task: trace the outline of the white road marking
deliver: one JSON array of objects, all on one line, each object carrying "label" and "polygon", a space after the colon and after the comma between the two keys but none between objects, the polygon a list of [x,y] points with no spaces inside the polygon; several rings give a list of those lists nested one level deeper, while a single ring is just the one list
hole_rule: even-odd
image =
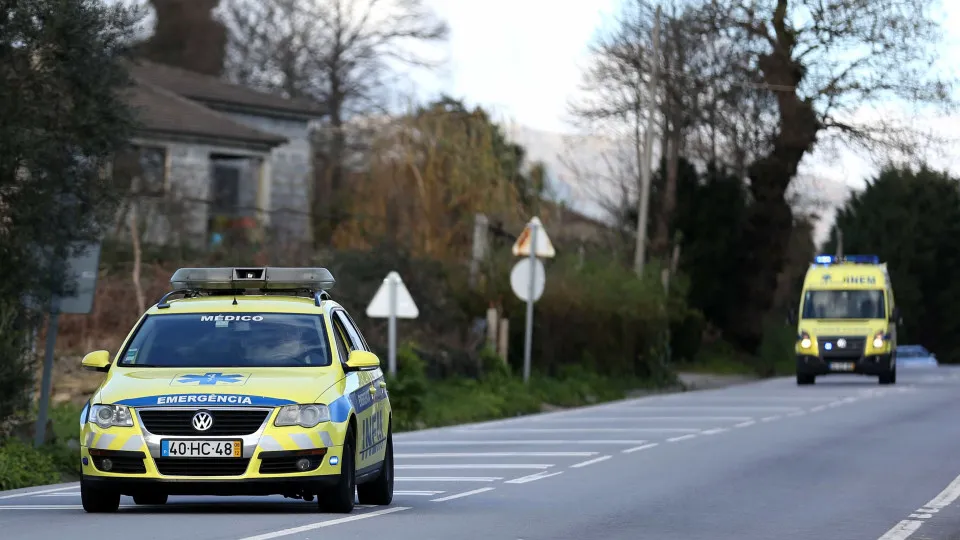
[{"label": "white road marking", "polygon": [[760,422],[768,422],[780,419],[782,415],[773,415],[775,416],[770,416],[762,418]]},{"label": "white road marking", "polygon": [[490,491],[496,489],[492,487],[486,487],[457,494],[439,498],[433,499],[432,498],[431,502],[442,502],[456,499],[466,497],[477,494]]},{"label": "white road marking", "polygon": [[932,514],[926,513],[913,513],[915,514],[910,514],[908,517],[912,519],[927,519],[932,518]]},{"label": "white road marking", "polygon": [[728,431],[728,429],[726,428],[713,428],[715,429],[706,430],[701,432],[701,434],[706,435],[710,435],[717,434]]},{"label": "white road marking", "polygon": [[603,418],[561,418],[539,419],[536,421],[540,423],[553,422],[564,423],[588,421],[589,422],[621,422],[644,421],[737,421],[752,419],[748,416],[642,416],[632,415],[630,416],[602,417]]},{"label": "white road marking", "polygon": [[445,493],[445,491],[394,491],[394,495],[415,496],[434,496],[440,494]]},{"label": "white road marking", "polygon": [[41,494],[58,492],[77,489],[79,487],[76,485],[70,485],[72,486],[51,489],[31,491],[7,495],[0,496],[0,500],[31,496],[39,495]]},{"label": "white road marking", "polygon": [[576,464],[571,466],[571,468],[581,468],[613,458],[610,454],[593,459],[582,462]]},{"label": "white road marking", "polygon": [[739,423],[734,426],[735,427],[739,428],[746,427],[753,425],[757,422],[754,421],[749,421],[745,422]]},{"label": "white road marking", "polygon": [[76,497],[81,495],[80,492],[72,492],[68,493],[61,492],[57,493],[49,493],[39,494],[35,497]]},{"label": "white road marking", "polygon": [[546,469],[553,466],[552,464],[417,464],[415,465],[395,465],[395,469],[417,469],[421,470],[454,469]]},{"label": "white road marking", "polygon": [[485,440],[447,440],[425,441],[395,441],[395,446],[407,445],[412,446],[473,446],[494,445],[498,446],[507,445],[551,445],[584,444],[592,445],[597,444],[624,445],[630,445],[643,444],[646,440],[540,440],[528,439],[506,440]]},{"label": "white road marking", "polygon": [[400,481],[432,482],[492,482],[502,480],[504,477],[396,477],[395,480]]},{"label": "white road marking", "polygon": [[802,416],[807,414],[806,411],[796,411],[785,415],[788,417],[795,417]]},{"label": "white road marking", "polygon": [[263,534],[244,538],[240,540],[267,540],[284,536],[301,533],[313,530],[337,525],[354,521],[362,520],[410,509],[409,507],[394,507],[381,510],[324,521]]},{"label": "white road marking", "polygon": [[650,443],[639,446],[630,448],[622,451],[624,453],[631,453],[648,449],[653,447],[658,446],[659,443]]},{"label": "white road marking", "polygon": [[694,406],[641,406],[631,407],[632,411],[647,410],[708,410],[712,411],[725,410],[762,411],[760,410],[779,411],[788,411],[800,409],[798,407],[776,406],[718,406],[707,404]]},{"label": "white road marking", "polygon": [[687,393],[673,394],[678,397],[672,399],[682,399],[684,396],[689,402],[708,401],[761,401],[780,402],[803,401],[822,401],[830,399],[835,399],[846,396],[848,394],[840,395],[797,396],[792,397],[786,396],[765,396],[761,395],[725,396],[716,395],[699,397],[695,397]]},{"label": "white road marking", "polygon": [[814,407],[810,409],[810,412],[819,412],[825,410],[827,407],[823,405],[815,407]]},{"label": "white road marking", "polygon": [[530,475],[506,481],[505,483],[514,484],[522,484],[527,483],[546,478],[552,477],[557,475],[562,474],[562,470],[557,472],[549,473],[543,472]]},{"label": "white road marking", "polygon": [[699,431],[698,429],[680,428],[654,428],[649,428],[494,428],[479,430],[477,431],[488,432],[532,433],[545,432],[695,432]]},{"label": "white road marking", "polygon": [[582,457],[593,456],[600,452],[485,452],[478,453],[425,453],[403,454],[395,454],[396,458],[412,459],[419,458],[444,458],[467,457]]},{"label": "white road marking", "polygon": [[687,434],[689,435],[685,435],[677,437],[667,439],[668,442],[677,442],[685,440],[691,439],[697,436],[696,434]]},{"label": "white road marking", "polygon": [[903,520],[896,525],[881,537],[877,540],[905,540],[918,530],[923,523],[922,521],[910,520]]},{"label": "white road marking", "polygon": [[846,404],[842,401],[835,401],[828,404],[827,403],[827,407],[832,408]]},{"label": "white road marking", "polygon": [[[960,496],[960,476],[957,476],[945,489],[921,508],[921,511],[926,511],[923,515],[930,517],[930,514],[938,512],[955,502]],[[918,530],[924,521],[912,520],[904,520],[900,522],[881,537],[879,540],[905,540]],[[920,517],[916,512],[909,517]]]}]

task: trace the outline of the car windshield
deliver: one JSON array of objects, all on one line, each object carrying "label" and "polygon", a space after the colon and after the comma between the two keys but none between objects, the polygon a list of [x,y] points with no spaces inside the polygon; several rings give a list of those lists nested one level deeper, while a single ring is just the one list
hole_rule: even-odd
[{"label": "car windshield", "polygon": [[314,367],[330,366],[331,357],[322,315],[312,315],[277,313],[255,313],[232,315],[213,313],[149,315],[131,341],[118,365],[122,366],[163,367]]},{"label": "car windshield", "polygon": [[897,348],[897,355],[901,357],[924,357],[929,356],[929,352],[921,346],[903,346]]},{"label": "car windshield", "polygon": [[879,290],[808,290],[805,295],[802,318],[809,319],[885,319],[885,309],[883,291]]}]

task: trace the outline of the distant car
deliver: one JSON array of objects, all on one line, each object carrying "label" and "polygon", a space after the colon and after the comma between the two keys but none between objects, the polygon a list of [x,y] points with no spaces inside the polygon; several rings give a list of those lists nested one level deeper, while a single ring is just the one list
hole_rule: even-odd
[{"label": "distant car", "polygon": [[[392,411],[378,357],[369,348],[349,314],[325,292],[335,283],[330,271],[320,268],[181,268],[170,279],[175,288],[149,309],[134,327],[114,360],[106,350],[89,353],[82,361],[84,367],[107,374],[84,410],[81,434],[81,502],[87,512],[116,512],[122,494],[132,496],[136,504],[164,505],[169,495],[278,495],[310,501],[316,496],[320,511],[351,513],[357,494],[360,504],[389,505],[393,496]],[[185,298],[170,300],[175,293]]]},{"label": "distant car", "polygon": [[896,350],[897,364],[903,366],[937,366],[938,362],[934,354],[931,353],[921,345],[900,345]]}]

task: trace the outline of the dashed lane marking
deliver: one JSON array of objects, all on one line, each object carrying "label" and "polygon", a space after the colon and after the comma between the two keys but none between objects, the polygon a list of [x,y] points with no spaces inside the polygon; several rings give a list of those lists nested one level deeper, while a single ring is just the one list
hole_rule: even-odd
[{"label": "dashed lane marking", "polygon": [[433,496],[445,493],[445,491],[394,491],[394,495],[409,496]]},{"label": "dashed lane marking", "polygon": [[562,470],[557,472],[549,473],[543,472],[509,480],[503,483],[514,484],[522,484],[531,482],[551,477],[562,474]]},{"label": "dashed lane marking", "polygon": [[712,428],[714,429],[705,430],[701,432],[701,434],[706,435],[712,435],[722,433],[728,431],[728,429],[726,428]]},{"label": "dashed lane marking", "polygon": [[645,421],[690,421],[694,422],[699,421],[739,421],[748,420],[752,418],[748,416],[649,416],[632,415],[628,416],[603,417],[599,418],[590,417],[578,418],[554,418],[537,420],[538,423],[550,423],[555,422],[559,423],[582,422],[622,422]]},{"label": "dashed lane marking", "polygon": [[739,428],[747,427],[756,424],[756,422],[754,421],[747,421],[745,422],[739,423],[734,426],[734,427]]},{"label": "dashed lane marking", "polygon": [[494,490],[496,488],[490,487],[484,487],[486,488],[481,488],[440,498],[432,499],[431,502],[441,502],[458,499]]},{"label": "dashed lane marking", "polygon": [[30,491],[12,494],[0,496],[0,500],[32,496],[48,493],[51,493],[78,489],[78,485],[72,485],[70,486],[51,489]]},{"label": "dashed lane marking", "polygon": [[377,517],[410,509],[410,507],[395,507],[385,509],[324,521],[263,534],[239,539],[242,540],[269,540],[275,538],[291,535],[350,522]]},{"label": "dashed lane marking", "polygon": [[675,428],[633,427],[631,428],[492,428],[479,430],[475,430],[476,432],[505,433],[544,433],[553,432],[557,433],[564,432],[695,432],[699,431],[698,429],[684,428]]},{"label": "dashed lane marking", "polygon": [[675,437],[667,439],[668,442],[679,442],[685,440],[691,439],[697,436],[697,434],[687,434],[689,435],[678,436],[680,437]]},{"label": "dashed lane marking", "polygon": [[471,458],[482,457],[585,457],[597,455],[599,452],[586,451],[584,452],[501,452],[457,453],[423,453],[395,454],[396,458],[410,459],[427,458],[446,458],[469,457]]},{"label": "dashed lane marking", "polygon": [[650,443],[626,449],[621,452],[627,454],[644,450],[655,447],[659,445],[659,443]]},{"label": "dashed lane marking", "polygon": [[960,496],[960,476],[957,476],[945,489],[925,505],[909,516],[911,519],[903,520],[896,525],[883,535],[879,540],[905,540],[914,534],[921,526],[924,522],[923,519],[929,519],[934,514],[954,503]]},{"label": "dashed lane marking", "polygon": [[775,416],[770,416],[762,418],[760,422],[768,422],[777,420],[781,418],[783,416],[779,415],[773,415]]},{"label": "dashed lane marking", "polygon": [[504,479],[502,477],[396,477],[395,481],[420,482],[493,482]]},{"label": "dashed lane marking", "polygon": [[395,465],[395,469],[437,470],[456,469],[546,469],[552,467],[554,464],[491,464],[435,464]]},{"label": "dashed lane marking", "polygon": [[571,445],[575,444],[594,445],[598,444],[609,445],[633,445],[642,444],[646,442],[645,440],[541,440],[529,439],[507,440],[444,440],[414,441],[394,442],[395,446],[489,446],[522,445],[534,446],[539,445]]},{"label": "dashed lane marking", "polygon": [[571,466],[571,468],[580,468],[584,467],[601,462],[611,459],[612,458],[611,454],[582,462],[576,464]]}]

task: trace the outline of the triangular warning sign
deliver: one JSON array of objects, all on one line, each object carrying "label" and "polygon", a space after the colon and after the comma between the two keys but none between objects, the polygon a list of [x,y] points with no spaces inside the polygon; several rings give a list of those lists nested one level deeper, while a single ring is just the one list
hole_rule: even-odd
[{"label": "triangular warning sign", "polygon": [[532,226],[535,225],[537,229],[536,238],[536,245],[534,249],[535,256],[541,258],[553,258],[556,253],[551,241],[548,235],[538,217],[533,217],[518,237],[512,249],[514,256],[529,256],[532,231]]},{"label": "triangular warning sign", "polygon": [[418,317],[419,311],[411,295],[397,272],[392,271],[387,276],[369,304],[366,311],[367,316],[373,318],[390,318],[391,288],[395,287],[396,301],[396,318],[414,319]]}]

